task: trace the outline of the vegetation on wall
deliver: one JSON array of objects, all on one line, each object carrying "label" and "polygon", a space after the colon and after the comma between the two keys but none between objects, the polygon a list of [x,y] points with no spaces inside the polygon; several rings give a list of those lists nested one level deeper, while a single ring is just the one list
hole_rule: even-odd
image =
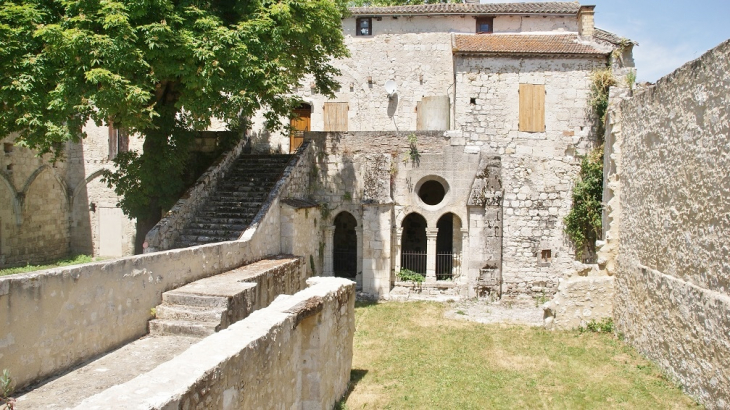
[{"label": "vegetation on wall", "polygon": [[70,0],[61,2],[45,1],[7,1],[0,3],[0,135],[17,134],[16,144],[37,150],[59,154],[64,141],[77,141],[83,137],[82,127],[90,120],[101,126],[110,123],[144,137],[143,152],[119,155],[115,161],[119,170],[106,176],[122,199],[120,205],[126,214],[138,219],[138,237],[160,219],[161,212],[174,204],[183,188],[182,177],[196,131],[207,129],[213,117],[229,123],[230,129],[237,129],[242,119],[261,109],[266,110],[267,125],[275,130],[280,116],[289,114],[299,102],[294,93],[304,75],[311,75],[317,92],[331,97],[338,86],[332,59],[347,56],[340,25],[341,17],[347,13],[345,0],[295,0],[231,2],[209,1],[183,2],[159,1],[88,1]]},{"label": "vegetation on wall", "polygon": [[603,165],[603,144],[605,129],[606,114],[608,105],[610,87],[618,84],[610,68],[593,71],[591,75],[591,94],[589,102],[593,113],[598,122],[595,128],[596,138],[600,145],[582,159],[581,166],[572,195],[572,209],[564,219],[566,233],[574,243],[577,249],[576,256],[581,258],[595,253],[595,240],[600,238],[602,229]]}]

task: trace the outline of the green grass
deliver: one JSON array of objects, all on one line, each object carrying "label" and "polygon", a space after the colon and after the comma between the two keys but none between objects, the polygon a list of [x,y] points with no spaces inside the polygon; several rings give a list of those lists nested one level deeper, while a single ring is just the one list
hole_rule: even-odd
[{"label": "green grass", "polygon": [[513,325],[484,325],[471,322],[445,319],[443,314],[449,305],[422,302],[418,303],[391,303],[359,305],[356,310],[356,329],[350,394],[339,405],[339,409],[488,409],[541,408],[571,409],[638,408],[697,408],[697,404],[666,379],[656,367],[611,334],[552,331]]},{"label": "green grass", "polygon": [[4,269],[0,269],[0,276],[30,272],[64,266],[87,263],[101,260],[101,258],[96,258],[86,255],[79,255],[61,259],[49,264],[43,265],[29,265],[21,267],[17,267]]}]

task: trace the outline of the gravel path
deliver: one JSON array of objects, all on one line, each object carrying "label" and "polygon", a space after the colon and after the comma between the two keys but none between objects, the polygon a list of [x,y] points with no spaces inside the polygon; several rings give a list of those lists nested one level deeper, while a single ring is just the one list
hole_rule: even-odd
[{"label": "gravel path", "polygon": [[465,320],[488,324],[499,323],[503,323],[518,324],[532,326],[543,326],[543,311],[540,307],[536,307],[534,302],[527,301],[522,303],[498,302],[489,302],[485,300],[478,300],[470,299],[468,300],[462,300],[450,303],[451,307],[445,314],[446,317],[452,319]]}]

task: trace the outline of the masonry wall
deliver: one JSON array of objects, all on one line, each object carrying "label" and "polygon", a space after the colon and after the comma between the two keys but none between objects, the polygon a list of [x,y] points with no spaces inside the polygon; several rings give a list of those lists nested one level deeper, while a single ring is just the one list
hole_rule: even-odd
[{"label": "masonry wall", "polygon": [[9,368],[19,388],[32,381],[46,377],[146,334],[150,309],[160,304],[162,293],[198,279],[223,272],[280,252],[280,208],[276,198],[264,214],[245,232],[242,240],[149,254],[101,262],[23,274],[0,277],[0,326],[3,330],[0,336],[0,368]]},{"label": "masonry wall", "polygon": [[201,341],[180,355],[149,372],[121,385],[116,386],[83,401],[77,409],[105,409],[123,404],[129,408],[204,409],[247,409],[266,408],[331,409],[347,390],[352,360],[355,319],[354,311],[355,293],[354,283],[343,279],[331,278],[314,278],[309,281],[310,287],[292,296],[281,296],[267,308],[255,312],[247,318]]},{"label": "masonry wall", "polygon": [[[593,69],[606,66],[606,58],[531,58],[475,57],[458,55],[455,63],[456,71],[456,128],[462,129],[466,150],[481,150],[501,157],[504,194],[503,249],[503,293],[507,296],[552,294],[557,290],[559,279],[571,275],[576,252],[563,232],[563,219],[570,210],[572,186],[579,169],[580,157],[594,147],[595,141],[588,102],[590,90],[590,73]],[[519,87],[520,83],[545,85],[545,132],[519,132]],[[551,250],[551,259],[548,263],[541,260],[542,250]]]},{"label": "masonry wall", "polygon": [[614,311],[617,328],[629,342],[671,375],[692,395],[709,408],[727,408],[730,404],[730,283],[730,250],[727,239],[730,234],[730,182],[727,171],[730,167],[730,115],[728,111],[728,90],[730,86],[730,42],[725,42],[698,59],[682,67],[620,105],[622,144],[615,152],[621,154],[620,238]]}]

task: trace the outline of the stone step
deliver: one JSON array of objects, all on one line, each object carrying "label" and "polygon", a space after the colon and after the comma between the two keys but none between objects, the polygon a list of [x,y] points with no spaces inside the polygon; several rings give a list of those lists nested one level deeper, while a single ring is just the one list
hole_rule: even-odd
[{"label": "stone step", "polygon": [[189,321],[210,322],[220,324],[223,316],[226,312],[226,308],[219,308],[195,306],[163,304],[156,307],[156,317],[157,319]]},{"label": "stone step", "polygon": [[204,244],[219,242],[232,241],[238,239],[239,234],[232,235],[213,236],[197,235],[189,235],[181,234],[178,239],[180,242]]},{"label": "stone step", "polygon": [[173,290],[173,291],[164,292],[162,296],[163,304],[176,305],[183,305],[201,307],[224,308],[228,308],[228,299],[225,297],[200,295],[196,294],[177,292]]},{"label": "stone step", "polygon": [[218,324],[210,322],[201,322],[177,320],[158,319],[154,319],[149,322],[149,330],[151,335],[156,335],[160,336],[165,335],[189,335],[205,337],[214,334],[217,330]]},{"label": "stone step", "polygon": [[[218,214],[211,215],[205,216],[198,215],[193,223],[205,225],[205,224],[212,225],[235,226],[243,226],[244,228],[248,226],[247,222],[248,218],[241,216],[240,214],[235,217],[230,217],[222,216]],[[255,214],[250,214],[252,218]]]},{"label": "stone step", "polygon": [[239,234],[243,230],[229,229],[225,229],[225,225],[217,228],[210,228],[206,229],[202,228],[193,228],[189,227],[184,229],[182,235],[189,236],[195,236],[218,237],[228,237]]},{"label": "stone step", "polygon": [[225,230],[233,232],[234,231],[242,232],[248,225],[244,223],[231,223],[227,222],[221,223],[211,221],[207,222],[203,221],[203,218],[198,218],[195,222],[191,223],[186,229],[197,230]]}]

